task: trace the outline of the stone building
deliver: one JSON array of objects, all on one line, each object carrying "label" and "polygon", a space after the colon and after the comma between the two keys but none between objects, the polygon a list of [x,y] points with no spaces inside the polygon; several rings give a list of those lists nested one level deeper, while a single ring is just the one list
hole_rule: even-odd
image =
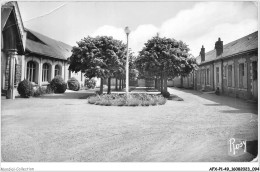
[{"label": "stone building", "polygon": [[[182,87],[191,87],[197,90],[210,91],[214,91],[219,90],[220,94],[229,95],[227,96],[237,97],[245,99],[256,100],[258,99],[258,78],[257,74],[258,58],[258,31],[234,41],[224,45],[220,37],[215,44],[215,49],[205,53],[205,47],[202,46],[200,53],[201,54],[197,57],[197,61],[199,65],[199,69],[195,72],[190,74],[189,77],[183,78]],[[180,83],[177,78],[174,83]]]},{"label": "stone building", "polygon": [[65,81],[72,77],[77,78],[81,84],[84,84],[85,77],[81,72],[73,73],[68,70],[69,65],[67,59],[71,54],[72,47],[62,42],[53,39],[32,30],[24,28],[18,6],[16,2],[8,2],[1,7],[1,27],[2,31],[1,58],[1,88],[2,94],[6,94],[7,98],[14,98],[17,94],[16,89],[20,80],[27,79],[37,86],[45,86],[57,75],[61,75]]}]

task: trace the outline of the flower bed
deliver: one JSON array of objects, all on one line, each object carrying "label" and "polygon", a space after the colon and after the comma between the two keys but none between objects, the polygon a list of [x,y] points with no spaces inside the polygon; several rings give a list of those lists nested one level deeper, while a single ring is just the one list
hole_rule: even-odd
[{"label": "flower bed", "polygon": [[163,105],[165,104],[167,100],[163,96],[159,95],[143,94],[129,94],[129,97],[126,96],[126,94],[105,94],[101,95],[98,95],[92,96],[88,98],[88,103],[91,104],[109,106],[150,106]]}]

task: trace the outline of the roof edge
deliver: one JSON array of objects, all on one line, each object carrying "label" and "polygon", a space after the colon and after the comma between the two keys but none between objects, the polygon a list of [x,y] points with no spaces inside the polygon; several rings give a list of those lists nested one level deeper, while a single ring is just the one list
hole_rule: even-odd
[{"label": "roof edge", "polygon": [[215,62],[215,61],[227,59],[237,55],[245,54],[246,53],[250,53],[258,50],[258,48],[254,48],[256,49],[253,49],[241,52],[237,53],[227,56],[226,56],[219,58],[214,59],[209,61],[205,61],[205,62],[199,64],[199,65],[203,65],[211,62]]}]

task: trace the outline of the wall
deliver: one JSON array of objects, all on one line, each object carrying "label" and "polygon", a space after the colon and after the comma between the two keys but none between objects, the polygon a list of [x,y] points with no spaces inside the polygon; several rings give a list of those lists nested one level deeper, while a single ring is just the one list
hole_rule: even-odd
[{"label": "wall", "polygon": [[175,77],[173,80],[173,86],[176,87],[181,87],[181,77]]},{"label": "wall", "polygon": [[[258,90],[257,79],[253,80],[253,75],[252,64],[254,61],[258,62],[257,52],[253,52],[251,53],[237,55],[227,59],[224,59],[223,62],[220,60],[213,62],[205,64],[200,65],[198,70],[195,73],[196,89],[198,90],[211,91],[215,91],[218,87],[221,93],[225,95],[245,99],[251,99],[258,100]],[[185,87],[189,86],[189,82],[191,82],[191,78],[186,78],[183,80]],[[239,64],[244,64],[244,77],[240,73]],[[209,69],[210,75],[210,79],[208,84],[207,81],[207,75],[206,70]],[[217,83],[217,66],[219,69],[219,83]],[[232,66],[232,72],[228,75],[228,66]],[[228,85],[229,77],[231,78],[230,83],[232,85]]]},{"label": "wall", "polygon": [[[21,73],[22,79],[27,78],[27,63],[31,61],[35,62],[36,66],[36,84],[41,85],[47,85],[55,76],[55,66],[58,65],[60,69],[60,74],[66,83],[69,78],[69,76],[71,77],[75,77],[80,83],[84,85],[85,79],[84,74],[80,73],[82,72],[74,73],[76,72],[71,72],[68,70],[69,64],[65,61],[57,59],[49,59],[44,57],[34,56],[30,55],[31,56],[22,56],[19,58],[23,60],[21,62],[22,68]],[[48,82],[43,82],[42,79],[42,68],[44,63],[46,63],[50,66],[49,70],[50,70],[49,74],[49,78]],[[71,73],[70,75],[68,74]]]}]

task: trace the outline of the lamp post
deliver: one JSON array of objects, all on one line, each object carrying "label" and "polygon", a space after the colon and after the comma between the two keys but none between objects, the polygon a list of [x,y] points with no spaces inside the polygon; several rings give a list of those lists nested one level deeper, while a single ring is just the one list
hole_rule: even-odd
[{"label": "lamp post", "polygon": [[125,31],[127,38],[127,49],[126,64],[126,94],[128,97],[129,91],[129,58],[128,43],[128,37],[130,33],[130,30],[128,26],[126,28],[125,26]]}]

